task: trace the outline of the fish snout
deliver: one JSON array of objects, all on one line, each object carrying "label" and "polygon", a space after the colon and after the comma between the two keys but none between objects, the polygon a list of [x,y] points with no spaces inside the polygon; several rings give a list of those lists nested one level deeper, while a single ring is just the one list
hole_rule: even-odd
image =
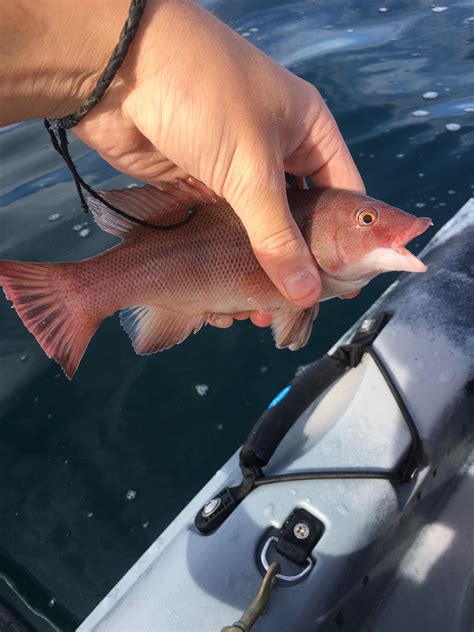
[{"label": "fish snout", "polygon": [[391,246],[395,248],[397,247],[403,247],[413,239],[418,236],[424,233],[433,223],[431,218],[425,217],[416,217],[411,225],[406,229],[400,233]]}]

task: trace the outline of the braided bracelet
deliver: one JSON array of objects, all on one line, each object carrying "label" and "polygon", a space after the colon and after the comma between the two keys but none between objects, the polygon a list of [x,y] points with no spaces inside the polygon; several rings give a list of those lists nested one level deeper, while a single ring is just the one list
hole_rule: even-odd
[{"label": "braided bracelet", "polygon": [[127,19],[120,34],[119,41],[115,47],[107,63],[107,64],[90,96],[79,105],[77,112],[59,119],[50,122],[55,127],[61,127],[64,129],[70,129],[79,123],[82,119],[99,101],[112,82],[116,73],[123,63],[129,47],[138,28],[140,20],[144,12],[146,5],[146,0],[132,0]]},{"label": "braided bracelet", "polygon": [[66,130],[71,128],[78,124],[87,113],[96,105],[110,85],[114,77],[124,60],[131,42],[136,32],[146,5],[146,0],[132,0],[127,20],[121,32],[119,40],[95,88],[89,97],[81,103],[76,113],[64,117],[60,119],[45,119],[44,123],[54,148],[61,156],[72,174],[83,211],[88,213],[88,208],[83,189],[111,210],[133,222],[146,227],[159,230],[168,230],[179,227],[188,221],[195,213],[195,206],[188,210],[188,215],[184,221],[175,224],[163,225],[154,224],[133,216],[114,206],[85,182],[78,172],[69,152],[67,134]]}]

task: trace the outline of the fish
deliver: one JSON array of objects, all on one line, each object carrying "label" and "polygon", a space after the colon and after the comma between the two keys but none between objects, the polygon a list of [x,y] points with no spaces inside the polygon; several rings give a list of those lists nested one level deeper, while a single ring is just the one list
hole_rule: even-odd
[{"label": "fish", "polygon": [[[119,311],[121,325],[128,335],[137,354],[146,355],[167,349],[182,342],[217,316],[259,309],[271,314],[273,336],[277,348],[299,349],[308,343],[317,307],[297,308],[283,297],[258,263],[243,224],[227,202],[196,181],[179,180],[174,183],[164,183],[157,187],[150,185],[101,192],[102,200],[90,197],[87,203],[98,227],[120,239],[120,243],[101,253],[82,261],[55,263],[32,263],[0,259],[0,285],[26,327],[35,337],[48,357],[58,362],[69,379],[74,376],[91,338],[104,319]],[[288,188],[287,192],[290,209],[318,265],[322,282],[322,301],[341,295],[353,296],[374,277],[386,271],[425,272],[426,266],[404,246],[431,226],[431,218],[420,218],[363,194],[333,188],[321,189]],[[172,230],[153,230],[156,225]]]}]

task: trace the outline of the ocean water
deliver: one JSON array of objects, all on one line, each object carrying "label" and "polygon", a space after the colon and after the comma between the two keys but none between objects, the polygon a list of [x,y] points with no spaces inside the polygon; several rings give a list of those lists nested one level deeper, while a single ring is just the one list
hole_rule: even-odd
[{"label": "ocean water", "polygon": [[[73,630],[204,483],[237,448],[265,406],[299,368],[321,355],[396,277],[387,274],[374,281],[353,301],[333,300],[323,305],[308,347],[296,353],[275,350],[270,333],[240,322],[227,332],[208,328],[171,351],[144,358],[135,355],[115,316],[106,321],[95,336],[74,380],[68,383],[56,363],[49,361],[2,296],[0,302],[0,579],[0,596],[11,601],[38,630]],[[414,242],[413,250],[417,252],[474,192],[474,3],[470,0],[434,4],[424,0],[300,2],[222,0],[204,4],[269,55],[318,87],[339,123],[371,195],[418,214],[432,216],[436,227]],[[74,260],[91,256],[115,242],[82,213],[69,173],[50,145],[41,121],[0,129],[0,258],[40,261]],[[71,137],[71,150],[81,175],[94,187],[111,188],[131,182]]]}]

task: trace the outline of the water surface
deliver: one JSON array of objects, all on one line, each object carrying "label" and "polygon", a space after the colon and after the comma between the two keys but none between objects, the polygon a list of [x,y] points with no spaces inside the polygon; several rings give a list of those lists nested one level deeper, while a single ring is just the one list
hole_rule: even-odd
[{"label": "water surface", "polygon": [[[136,357],[115,316],[106,321],[95,336],[73,382],[67,382],[58,366],[47,358],[2,297],[0,303],[0,573],[37,609],[64,630],[82,620],[185,504],[241,442],[263,408],[299,368],[323,353],[396,277],[391,274],[375,280],[354,302],[335,300],[323,305],[309,345],[297,353],[275,350],[270,333],[241,322],[226,332],[209,328],[172,350],[146,358]],[[434,12],[431,2],[416,0],[379,3],[365,1],[295,2],[226,0],[206,3],[217,15],[281,63],[319,88],[339,123],[371,195],[418,214],[432,216],[437,229],[466,201],[474,187],[474,3],[461,0],[444,4],[446,10]],[[39,121],[0,130],[0,257],[39,261],[75,260],[95,254],[114,242],[82,213],[69,173],[55,154]],[[70,146],[80,173],[95,187],[113,188],[130,182],[74,139]],[[4,582],[0,582],[0,594],[13,601],[39,630],[52,630],[51,625],[26,609]],[[428,234],[414,242],[416,252],[429,239]],[[434,99],[422,98],[428,92],[438,93]]]}]

